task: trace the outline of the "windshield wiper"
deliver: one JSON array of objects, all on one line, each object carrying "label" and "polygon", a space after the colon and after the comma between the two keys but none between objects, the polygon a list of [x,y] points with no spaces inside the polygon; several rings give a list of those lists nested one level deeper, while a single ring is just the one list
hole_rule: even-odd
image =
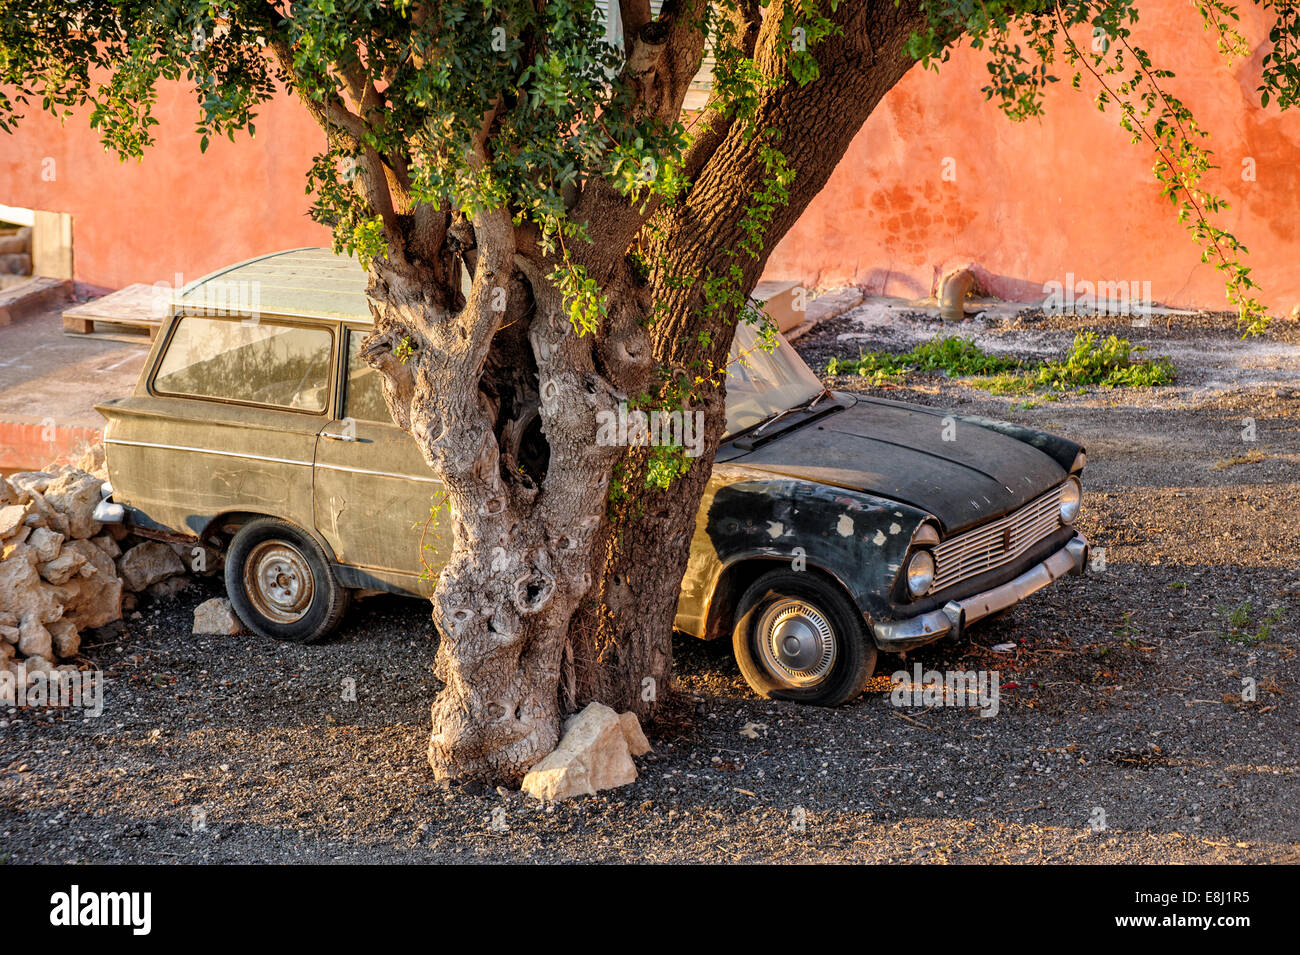
[{"label": "windshield wiper", "polygon": [[750,433],[751,437],[756,437],[777,421],[790,413],[798,411],[810,411],[824,398],[833,395],[830,391],[824,388],[820,393],[807,401],[782,411],[769,418]]}]

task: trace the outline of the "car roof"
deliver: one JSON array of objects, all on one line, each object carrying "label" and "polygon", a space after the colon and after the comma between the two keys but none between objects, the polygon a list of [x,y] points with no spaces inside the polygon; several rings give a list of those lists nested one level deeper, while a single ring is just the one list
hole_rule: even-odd
[{"label": "car roof", "polygon": [[173,299],[177,308],[187,313],[208,313],[292,317],[373,322],[365,293],[369,276],[356,259],[325,248],[299,248],[259,256],[215,271],[185,286]]},{"label": "car roof", "polygon": [[[251,315],[373,323],[366,293],[368,273],[355,258],[323,247],[304,247],[261,255],[217,270],[188,284],[173,296],[173,305],[184,314]],[[462,274],[462,291],[468,294],[468,276]]]}]

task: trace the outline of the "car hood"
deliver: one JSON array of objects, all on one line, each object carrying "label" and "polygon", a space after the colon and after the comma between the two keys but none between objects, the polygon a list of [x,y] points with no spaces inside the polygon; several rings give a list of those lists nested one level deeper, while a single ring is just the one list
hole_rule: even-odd
[{"label": "car hood", "polygon": [[1032,500],[1064,480],[1067,472],[1051,456],[1022,441],[943,411],[855,396],[853,405],[782,433],[745,454],[728,457],[728,463],[864,492],[905,503],[935,515],[947,535],[1000,516]]}]

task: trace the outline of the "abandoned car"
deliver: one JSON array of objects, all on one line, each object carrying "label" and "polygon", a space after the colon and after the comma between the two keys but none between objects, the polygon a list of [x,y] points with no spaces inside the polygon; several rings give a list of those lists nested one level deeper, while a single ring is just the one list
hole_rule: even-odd
[{"label": "abandoned car", "polygon": [[[1080,507],[1084,449],[1072,441],[1028,428],[858,395],[829,392],[783,339],[770,352],[756,347],[756,332],[742,323],[735,347],[749,353],[729,373],[726,436],[702,501],[675,624],[684,633],[709,639],[730,634],[741,672],[761,695],[832,706],[856,697],[872,675],[878,650],[903,653],[1003,611],[1067,573],[1084,573],[1089,545],[1073,526]],[[355,589],[427,597],[435,582],[420,572],[422,552],[435,565],[449,554],[449,540],[426,520],[439,486],[410,437],[390,420],[378,376],[360,356],[360,343],[370,330],[364,271],[353,261],[321,249],[301,249],[249,260],[185,287],[158,335],[134,394],[103,404],[108,481],[96,519],[128,522],[141,534],[221,548],[230,603],[247,626],[263,636],[302,642],[320,639],[338,624]]]}]

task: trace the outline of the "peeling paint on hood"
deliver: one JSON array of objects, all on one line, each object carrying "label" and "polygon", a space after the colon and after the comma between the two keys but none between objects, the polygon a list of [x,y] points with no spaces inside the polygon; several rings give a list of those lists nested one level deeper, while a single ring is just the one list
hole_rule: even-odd
[{"label": "peeling paint on hood", "polygon": [[861,397],[851,407],[789,431],[732,460],[746,467],[867,493],[903,502],[933,514],[950,534],[1016,509],[1065,479],[1067,473],[1058,458],[1075,453],[1066,440],[1024,429],[1022,435],[994,429],[987,423],[937,410]]}]

